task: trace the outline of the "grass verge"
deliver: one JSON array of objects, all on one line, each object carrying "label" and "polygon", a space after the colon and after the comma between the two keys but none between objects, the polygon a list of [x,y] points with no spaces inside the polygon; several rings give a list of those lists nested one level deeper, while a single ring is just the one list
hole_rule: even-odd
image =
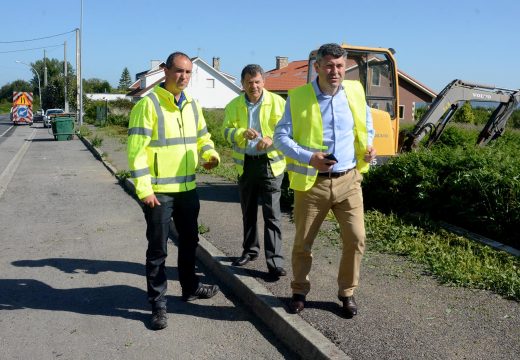
[{"label": "grass verge", "polygon": [[406,256],[419,263],[424,264],[434,277],[442,283],[452,286],[461,286],[492,291],[511,299],[520,301],[520,260],[514,256],[449,232],[441,228],[433,222],[423,219],[408,221],[392,214],[386,215],[376,211],[367,211],[365,220],[369,250]]}]

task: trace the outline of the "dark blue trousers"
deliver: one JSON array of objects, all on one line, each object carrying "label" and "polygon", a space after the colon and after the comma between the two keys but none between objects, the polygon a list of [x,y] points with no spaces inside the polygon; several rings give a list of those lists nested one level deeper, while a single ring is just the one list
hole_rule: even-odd
[{"label": "dark blue trousers", "polygon": [[197,220],[200,208],[199,198],[195,189],[185,192],[162,194],[155,194],[161,205],[153,208],[144,205],[144,212],[147,225],[146,235],[148,242],[148,246],[146,254],[146,273],[148,300],[154,309],[166,307],[166,301],[167,279],[165,265],[167,254],[167,243],[172,217],[178,234],[178,275],[183,294],[192,294],[199,285],[199,280],[195,272],[196,251],[198,244],[198,225]]}]

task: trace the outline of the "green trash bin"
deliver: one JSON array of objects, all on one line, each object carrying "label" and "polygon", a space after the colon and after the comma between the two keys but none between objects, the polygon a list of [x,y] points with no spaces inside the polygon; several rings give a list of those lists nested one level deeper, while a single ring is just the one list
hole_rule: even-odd
[{"label": "green trash bin", "polygon": [[54,139],[58,141],[71,140],[73,139],[74,131],[74,118],[70,117],[55,117],[51,122],[51,126]]}]

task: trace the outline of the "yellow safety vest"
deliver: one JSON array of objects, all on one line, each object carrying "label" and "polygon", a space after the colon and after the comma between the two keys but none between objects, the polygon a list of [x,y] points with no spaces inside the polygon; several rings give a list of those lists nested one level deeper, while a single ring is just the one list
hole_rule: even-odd
[{"label": "yellow safety vest", "polygon": [[[323,144],[323,123],[320,108],[312,84],[310,83],[289,91],[293,138],[300,146],[309,151],[314,152],[323,151],[325,148]],[[369,164],[363,160],[367,147],[368,135],[366,124],[366,101],[363,87],[359,81],[344,80],[342,84],[354,119],[354,142],[355,154],[357,162],[356,167],[362,173],[368,171]],[[314,185],[317,175],[317,170],[309,164],[300,163],[294,159],[287,157],[287,168],[292,189],[300,191],[306,191]]]},{"label": "yellow safety vest", "polygon": [[[223,134],[226,141],[233,146],[233,153],[232,157],[239,175],[243,174],[244,161],[247,141],[242,134],[248,129],[248,111],[244,93],[231,101],[225,108],[225,114]],[[263,99],[260,105],[260,122],[262,135],[273,138],[274,128],[283,115],[285,104],[285,100],[280,96],[263,89]],[[285,168],[285,160],[281,152],[277,151],[272,145],[267,151],[267,155],[270,160],[269,162],[274,176],[282,174]]]},{"label": "yellow safety vest", "polygon": [[206,126],[205,120],[200,107],[195,100],[187,96],[180,109],[175,103],[173,94],[166,90],[162,86],[156,85],[152,92],[142,99],[133,107],[130,117],[127,148],[130,173],[134,180],[137,196],[141,199],[154,193],[172,193],[188,191],[195,188],[195,170],[198,163],[198,153],[205,160],[209,160],[213,156],[220,160]]}]

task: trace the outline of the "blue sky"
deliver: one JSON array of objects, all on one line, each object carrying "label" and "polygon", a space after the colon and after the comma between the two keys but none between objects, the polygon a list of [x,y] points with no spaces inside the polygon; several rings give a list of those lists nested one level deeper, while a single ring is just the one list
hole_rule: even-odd
[{"label": "blue sky", "polygon": [[[210,64],[213,57],[220,57],[222,71],[238,77],[243,66],[250,63],[259,63],[266,71],[275,67],[275,56],[288,56],[290,61],[306,59],[311,50],[326,42],[348,43],[355,45],[390,47],[395,49],[399,68],[437,92],[455,78],[506,88],[520,88],[520,45],[518,41],[520,6],[519,0],[440,0],[434,1],[404,0],[340,1],[332,2],[303,0],[295,1],[278,1],[266,0],[254,2],[224,0],[216,1],[191,1],[83,0],[83,40],[82,70],[83,78],[102,78],[116,87],[124,67],[128,67],[132,77],[138,72],[149,69],[151,60],[165,60],[169,53],[178,50],[193,56],[199,56]],[[75,32],[43,40],[15,43],[6,42],[44,37],[68,32],[80,27],[81,0],[26,0],[22,1],[2,1],[2,15],[0,25],[0,86],[17,79],[29,80],[33,75],[27,67],[14,61],[33,62],[43,57],[43,49],[14,52],[10,51],[47,47],[47,57],[63,59],[63,43],[67,41],[67,59],[75,68]]]}]

